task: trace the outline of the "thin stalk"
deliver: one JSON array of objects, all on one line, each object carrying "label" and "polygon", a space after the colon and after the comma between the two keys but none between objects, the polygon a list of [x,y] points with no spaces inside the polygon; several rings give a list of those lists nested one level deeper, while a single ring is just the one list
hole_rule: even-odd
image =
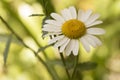
[{"label": "thin stalk", "polygon": [[79,53],[75,58],[74,70],[73,71],[71,79],[74,80],[74,77],[76,73],[78,63],[79,57]]},{"label": "thin stalk", "polygon": [[51,46],[53,46],[51,44],[49,45],[47,45],[44,47],[39,48],[37,52],[38,53],[45,50],[46,49]]},{"label": "thin stalk", "polygon": [[5,20],[0,16],[1,21],[2,21],[6,26],[16,37],[25,47],[31,50],[38,59],[46,68],[50,74],[52,76],[53,80],[56,80],[56,78],[54,77],[52,72],[49,67],[42,59],[37,53],[36,51],[24,43],[24,42],[20,36],[19,38],[19,34],[18,36],[15,31],[11,28]]},{"label": "thin stalk", "polygon": [[64,53],[60,53],[60,56],[62,60],[63,64],[65,68],[65,70],[69,80],[71,80],[70,77],[70,75],[66,65],[65,60],[63,54]]}]

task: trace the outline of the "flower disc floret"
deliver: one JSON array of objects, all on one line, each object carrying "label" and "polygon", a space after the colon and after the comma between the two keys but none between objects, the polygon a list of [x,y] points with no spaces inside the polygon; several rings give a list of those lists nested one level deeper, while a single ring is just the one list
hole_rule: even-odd
[{"label": "flower disc floret", "polygon": [[84,35],[86,33],[86,29],[84,23],[76,19],[72,19],[67,21],[62,25],[62,33],[66,36],[72,39],[77,39]]}]

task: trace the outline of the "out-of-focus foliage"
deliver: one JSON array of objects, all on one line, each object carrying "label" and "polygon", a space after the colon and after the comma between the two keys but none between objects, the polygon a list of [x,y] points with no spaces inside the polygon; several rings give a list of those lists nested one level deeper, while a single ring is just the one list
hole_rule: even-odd
[{"label": "out-of-focus foliage", "polygon": [[[106,34],[100,37],[102,40],[103,44],[102,46],[92,50],[90,53],[86,53],[83,48],[80,48],[81,52],[79,58],[79,63],[80,63],[86,66],[85,68],[82,67],[81,69],[86,69],[84,70],[79,70],[77,71],[76,80],[119,80],[120,78],[120,8],[120,0],[0,0],[0,16],[2,16],[17,34],[22,38],[25,43],[36,51],[47,44],[48,39],[42,39],[41,25],[43,20],[45,16],[42,16],[28,17],[32,14],[43,14],[48,15],[52,12],[55,11],[59,13],[61,9],[62,9],[71,5],[75,5],[78,10],[80,8],[85,10],[90,9],[92,9],[95,13],[99,13],[101,16],[101,20],[103,20],[103,24],[102,24],[97,27],[101,27],[106,30]],[[12,38],[11,46],[9,48],[9,52],[6,64],[6,68],[4,65],[3,52],[4,54],[9,35],[11,33],[1,21],[0,22],[0,80],[53,80],[53,79],[42,63],[38,61],[38,60],[33,53],[28,49],[24,47],[14,35]],[[47,63],[54,74],[56,80],[67,80],[66,73],[63,66],[58,53],[53,47],[49,47],[44,51],[37,54]],[[70,56],[66,58],[68,68],[70,72],[72,71],[71,67],[75,64],[72,62],[74,58]],[[94,66],[92,68],[96,67],[95,69],[90,70],[86,70],[90,68],[90,67],[87,66]],[[89,62],[95,62],[95,64],[93,63],[86,64],[84,63],[88,63]],[[46,10],[42,9],[46,7]],[[50,2],[51,4],[48,3]],[[97,62],[97,66],[96,65]]]}]

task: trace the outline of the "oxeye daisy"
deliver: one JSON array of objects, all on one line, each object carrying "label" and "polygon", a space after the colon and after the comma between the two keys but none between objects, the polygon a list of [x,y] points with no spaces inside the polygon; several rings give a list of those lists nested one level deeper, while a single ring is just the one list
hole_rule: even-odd
[{"label": "oxeye daisy", "polygon": [[82,11],[84,10],[78,10],[78,13],[75,8],[76,7],[70,6],[72,7],[66,8],[65,9],[61,11],[61,14],[53,13],[51,13],[51,17],[54,19],[45,20],[45,24],[44,24],[42,29],[43,31],[47,31],[48,33],[47,35],[55,36],[49,41],[49,44],[53,44],[54,42],[54,47],[58,48],[59,52],[63,52],[66,53],[67,56],[71,54],[72,52],[74,56],[75,55],[78,55],[79,47],[81,46],[78,44],[82,44],[85,50],[88,52],[90,51],[90,46],[95,47],[96,47],[102,44],[100,40],[95,36],[97,35],[101,35],[105,33],[104,29],[98,28],[91,27],[102,23],[102,21],[97,19],[99,18],[99,14],[92,14],[92,10]]}]

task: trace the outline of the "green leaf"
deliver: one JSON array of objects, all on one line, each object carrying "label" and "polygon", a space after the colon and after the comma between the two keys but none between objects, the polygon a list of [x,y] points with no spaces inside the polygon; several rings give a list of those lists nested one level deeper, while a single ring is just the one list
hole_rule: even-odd
[{"label": "green leaf", "polygon": [[63,64],[61,60],[62,59],[53,59],[55,60],[50,60],[46,63],[53,65],[58,65],[63,66]]},{"label": "green leaf", "polygon": [[[63,62],[62,63],[61,59],[52,59],[54,60],[50,60],[46,63],[53,65],[58,65],[64,67]],[[69,70],[73,68],[74,64],[73,63],[75,62],[72,62],[65,60],[66,64],[66,68]]]},{"label": "green leaf", "polygon": [[53,5],[51,1],[53,0],[36,0],[42,5],[43,9],[43,13],[44,12],[46,16],[49,16],[51,12],[54,12],[55,11]]},{"label": "green leaf", "polygon": [[[11,35],[7,34],[0,34],[0,42],[2,42],[6,43],[8,41],[8,37]],[[17,37],[12,37],[12,43],[19,44],[17,45],[22,45],[22,43],[17,39],[15,38]]]},{"label": "green leaf", "polygon": [[97,63],[93,62],[87,62],[83,63],[79,63],[77,67],[77,70],[80,71],[84,71],[94,69],[97,67]]},{"label": "green leaf", "polygon": [[6,42],[8,39],[9,35],[7,34],[0,34],[0,42]]},{"label": "green leaf", "polygon": [[4,60],[4,65],[6,65],[8,55],[11,42],[12,42],[12,35],[9,35],[6,45],[6,47],[3,54]]},{"label": "green leaf", "polygon": [[[70,57],[65,58],[66,67],[69,71],[70,70],[74,68],[74,62],[75,58],[74,60],[75,57],[72,55],[68,56]],[[54,60],[49,60],[48,63],[52,65],[58,65],[64,67],[63,63],[61,59],[52,59]],[[62,54],[62,53],[61,52],[61,54]]]}]

